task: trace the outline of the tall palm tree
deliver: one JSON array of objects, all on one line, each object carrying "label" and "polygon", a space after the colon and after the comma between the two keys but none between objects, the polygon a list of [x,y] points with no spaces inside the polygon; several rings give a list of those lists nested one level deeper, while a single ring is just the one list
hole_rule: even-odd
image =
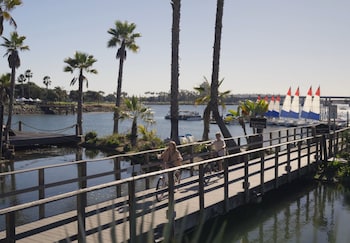
[{"label": "tall palm tree", "polygon": [[[199,96],[195,101],[195,105],[199,105],[202,104],[206,105],[206,106],[203,113],[203,118],[204,126],[202,138],[203,141],[209,140],[210,117],[210,105],[211,91],[211,87],[209,82],[205,76],[204,78],[204,82],[199,86],[198,87],[194,87],[195,90],[199,92]],[[225,110],[225,106],[224,99],[230,92],[228,89],[227,91],[221,92],[218,93],[218,97],[220,106]],[[219,81],[219,86],[221,85],[224,79],[223,79]]]},{"label": "tall palm tree", "polygon": [[179,46],[180,24],[181,0],[171,0],[172,12],[172,44],[171,59],[171,86],[170,99],[171,105],[170,109],[171,121],[171,132],[170,136],[172,140],[179,144],[178,123],[178,118],[179,106],[178,102],[179,90]]},{"label": "tall palm tree", "polygon": [[7,49],[5,56],[8,56],[8,60],[9,66],[11,69],[11,76],[10,97],[9,102],[8,117],[6,126],[5,131],[5,141],[8,142],[9,140],[9,132],[11,128],[12,116],[13,111],[14,95],[15,82],[16,70],[20,65],[19,51],[29,50],[29,47],[26,45],[24,45],[24,40],[27,38],[24,36],[19,36],[17,32],[12,32],[9,39],[2,37],[4,41],[4,43],[0,45],[4,47]]},{"label": "tall palm tree", "polygon": [[33,76],[33,74],[31,70],[29,69],[28,68],[25,72],[25,77],[27,78],[28,82],[28,98],[31,98],[30,89],[30,84],[31,86],[30,81],[30,80]]},{"label": "tall palm tree", "polygon": [[[221,47],[222,25],[223,13],[224,4],[224,0],[217,0],[216,18],[215,27],[214,45],[213,52],[212,74],[211,81],[211,93],[210,106],[213,116],[221,131],[221,132],[226,139],[232,137],[221,116],[218,109],[218,91],[219,83],[218,79],[219,75],[220,51]],[[238,144],[232,139],[227,141],[227,147],[234,147]]]},{"label": "tall palm tree", "polygon": [[1,104],[5,104],[4,103],[10,96],[11,77],[11,76],[10,72],[5,74],[2,74],[0,77],[0,100]]},{"label": "tall palm tree", "polygon": [[21,74],[20,74],[17,79],[17,81],[21,84],[22,96],[23,98],[24,96],[24,83],[26,82],[26,78],[25,75]]},{"label": "tall palm tree", "polygon": [[73,58],[67,58],[63,61],[68,65],[64,67],[64,72],[68,72],[73,73],[77,69],[79,73],[78,78],[74,77],[71,81],[70,85],[74,85],[78,79],[78,96],[77,123],[77,135],[81,135],[83,134],[82,123],[82,115],[83,93],[83,82],[86,81],[86,85],[88,86],[87,78],[83,75],[83,72],[97,74],[97,70],[92,68],[92,66],[97,60],[91,55],[76,51]]},{"label": "tall palm tree", "polygon": [[139,101],[136,96],[132,96],[130,99],[126,98],[124,100],[125,106],[126,107],[119,110],[121,120],[126,119],[132,119],[131,138],[131,144],[133,147],[136,146],[137,142],[137,120],[140,118],[145,122],[148,124],[154,123],[153,114],[150,108],[149,108],[145,106],[140,102]]},{"label": "tall palm tree", "polygon": [[114,28],[110,28],[107,33],[113,36],[107,43],[107,47],[113,47],[120,46],[117,51],[116,58],[119,59],[119,69],[117,85],[116,104],[115,102],[116,107],[114,115],[114,124],[113,133],[118,133],[119,113],[118,113],[121,100],[122,84],[123,66],[126,59],[127,54],[126,50],[130,50],[134,52],[137,52],[139,48],[136,44],[136,38],[142,37],[140,33],[134,33],[136,26],[134,23],[128,23],[127,21],[123,22],[116,20]]},{"label": "tall palm tree", "polygon": [[[3,135],[3,123],[4,109],[4,105],[5,100],[7,100],[10,95],[11,76],[10,72],[5,74],[2,74],[0,77],[0,129],[0,136],[2,139]],[[0,148],[4,147],[3,146],[3,141],[4,140],[0,139]],[[2,156],[2,149],[0,149],[0,156]]]},{"label": "tall palm tree", "polygon": [[10,13],[15,7],[20,5],[22,4],[22,0],[0,0],[0,37],[3,33],[3,24],[4,20],[8,20],[11,25],[13,25],[16,29],[17,25],[15,21],[12,17]]}]

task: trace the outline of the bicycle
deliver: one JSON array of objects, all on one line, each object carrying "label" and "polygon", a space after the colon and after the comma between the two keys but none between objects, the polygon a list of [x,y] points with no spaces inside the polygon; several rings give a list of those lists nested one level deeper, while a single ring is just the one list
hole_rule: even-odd
[{"label": "bicycle", "polygon": [[[212,177],[211,174],[216,173],[220,171],[218,162],[219,163],[223,161],[215,161],[217,162],[207,163],[205,164],[204,169],[204,182],[207,186]],[[214,158],[215,158],[219,157],[217,152],[213,151],[210,151],[210,154],[209,159]]]},{"label": "bicycle", "polygon": [[[156,186],[156,198],[158,202],[162,201],[166,194],[166,192],[165,188],[168,187],[168,177],[165,175],[161,175],[158,179]],[[179,184],[180,184],[181,176],[181,172],[180,170],[176,170],[174,174],[174,185]]]}]

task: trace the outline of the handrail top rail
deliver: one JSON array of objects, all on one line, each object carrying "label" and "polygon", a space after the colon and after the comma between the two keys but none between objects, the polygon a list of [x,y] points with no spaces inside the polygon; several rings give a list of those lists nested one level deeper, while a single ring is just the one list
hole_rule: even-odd
[{"label": "handrail top rail", "polygon": [[[43,169],[49,169],[59,167],[69,166],[71,165],[78,164],[86,162],[97,162],[101,161],[114,159],[119,158],[135,156],[144,154],[153,153],[158,153],[166,149],[167,148],[160,148],[156,149],[148,150],[136,152],[121,154],[120,154],[104,157],[92,159],[88,159],[73,161],[69,163],[66,162],[52,165],[49,165],[32,168],[13,171],[0,173],[0,176],[12,175],[17,174],[29,172],[36,171]],[[181,148],[196,145],[207,144],[211,142],[213,140],[209,140],[205,141],[198,141],[190,143],[179,145],[176,147]],[[245,135],[241,136],[233,137],[229,138],[225,138],[223,139],[228,140],[240,138],[245,138],[250,136],[254,134],[250,134],[246,136]],[[287,128],[285,129],[281,129],[264,133],[261,134],[268,134],[272,132],[278,132],[288,130],[292,129],[291,128]],[[310,128],[310,126],[306,126],[304,127],[297,127],[300,128]],[[262,141],[265,142],[270,140],[265,140],[267,141]],[[264,147],[265,149],[269,147]]]},{"label": "handrail top rail", "polygon": [[110,187],[119,185],[127,183],[135,180],[139,180],[148,177],[160,175],[165,173],[174,172],[179,169],[184,169],[200,165],[217,161],[223,159],[227,159],[258,152],[260,151],[267,150],[277,147],[283,146],[309,140],[314,138],[314,136],[309,137],[304,138],[265,147],[246,151],[241,152],[220,157],[210,159],[188,164],[184,165],[163,170],[156,171],[144,174],[133,176],[123,179],[93,186],[65,193],[34,201],[10,207],[4,209],[0,209],[0,215],[2,215],[13,212],[33,207],[52,202],[75,196],[80,194],[103,189]]}]

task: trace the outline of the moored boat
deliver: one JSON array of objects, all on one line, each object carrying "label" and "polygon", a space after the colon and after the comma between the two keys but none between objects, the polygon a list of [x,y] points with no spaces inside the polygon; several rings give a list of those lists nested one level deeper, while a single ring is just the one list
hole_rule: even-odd
[{"label": "moored boat", "polygon": [[[202,120],[202,116],[196,111],[188,111],[184,110],[186,111],[179,111],[178,116],[178,118],[179,120],[194,121]],[[165,119],[171,119],[171,116],[169,112],[165,117]]]}]

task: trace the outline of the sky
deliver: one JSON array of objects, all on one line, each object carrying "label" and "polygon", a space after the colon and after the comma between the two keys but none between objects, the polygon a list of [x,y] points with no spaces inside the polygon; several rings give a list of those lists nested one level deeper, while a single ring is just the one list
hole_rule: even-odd
[{"label": "sky", "polygon": [[[278,94],[285,95],[291,86],[293,94],[299,86],[301,96],[306,95],[311,85],[314,93],[320,85],[322,96],[350,96],[350,30],[350,0],[225,0],[224,7],[221,52],[219,78],[224,79],[220,91],[230,90],[232,94]],[[135,40],[140,49],[136,54],[129,51],[124,66],[122,90],[130,95],[143,95],[147,92],[169,92],[171,73],[171,39],[172,9],[169,0],[22,0],[23,4],[11,12],[18,25],[17,31],[19,35],[26,36],[25,44],[31,49],[20,53],[21,66],[17,71],[18,75],[29,69],[34,73],[30,81],[44,88],[43,77],[49,75],[52,82],[49,88],[60,87],[69,91],[78,89],[77,85],[69,86],[74,74],[63,72],[64,59],[74,56],[75,50],[93,55],[97,60],[93,67],[98,71],[98,75],[88,74],[88,87],[83,90],[103,91],[106,95],[116,92],[119,63],[115,57],[117,48],[107,48],[107,43],[111,36],[107,31],[115,26],[117,20],[136,24],[135,31],[143,36]],[[212,62],[216,6],[216,0],[182,0],[181,7],[179,60],[179,89],[192,91],[203,82],[205,77],[210,81],[212,70]],[[9,72],[7,57],[2,57],[0,61],[0,73]],[[6,23],[3,36],[7,37],[15,29]],[[6,50],[1,46],[0,50],[4,55]]]}]

